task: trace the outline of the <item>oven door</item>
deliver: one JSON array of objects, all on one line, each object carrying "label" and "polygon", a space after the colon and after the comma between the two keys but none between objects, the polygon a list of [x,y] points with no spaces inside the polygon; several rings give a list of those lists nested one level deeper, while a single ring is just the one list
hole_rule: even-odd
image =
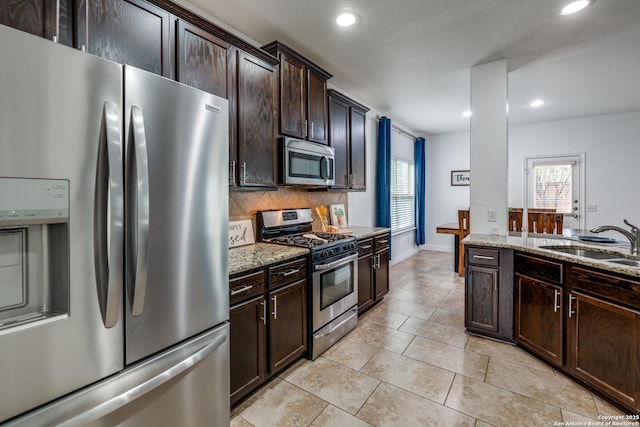
[{"label": "oven door", "polygon": [[358,298],[357,291],[358,269],[358,253],[335,260],[330,260],[325,263],[314,265],[312,283],[312,307],[313,331],[316,331],[357,304]]}]

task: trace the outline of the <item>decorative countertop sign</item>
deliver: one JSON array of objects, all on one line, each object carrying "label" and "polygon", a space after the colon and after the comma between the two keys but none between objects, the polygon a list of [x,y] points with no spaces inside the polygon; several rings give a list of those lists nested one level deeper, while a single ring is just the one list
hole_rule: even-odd
[{"label": "decorative countertop sign", "polygon": [[229,248],[247,245],[255,243],[251,220],[242,220],[240,221],[233,221],[229,222]]}]

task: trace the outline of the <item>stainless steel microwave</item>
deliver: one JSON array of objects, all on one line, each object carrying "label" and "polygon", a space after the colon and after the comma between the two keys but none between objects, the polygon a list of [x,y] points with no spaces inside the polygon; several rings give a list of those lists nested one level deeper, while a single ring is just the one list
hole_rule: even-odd
[{"label": "stainless steel microwave", "polygon": [[278,142],[279,156],[279,185],[327,186],[335,185],[335,169],[334,152],[333,148],[324,145],[306,141],[289,138],[280,138]]}]

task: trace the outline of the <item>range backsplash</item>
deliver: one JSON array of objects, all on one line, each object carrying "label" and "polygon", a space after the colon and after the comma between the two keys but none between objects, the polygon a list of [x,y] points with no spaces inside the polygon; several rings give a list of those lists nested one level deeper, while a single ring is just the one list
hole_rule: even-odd
[{"label": "range backsplash", "polygon": [[234,221],[248,219],[252,220],[254,231],[256,234],[256,212],[263,210],[298,208],[304,208],[308,207],[312,209],[314,219],[313,226],[313,230],[322,230],[321,224],[315,210],[316,206],[326,206],[328,209],[331,204],[344,204],[345,209],[348,213],[348,193],[344,192],[328,192],[296,190],[285,188],[279,188],[278,191],[229,191],[229,221]]}]

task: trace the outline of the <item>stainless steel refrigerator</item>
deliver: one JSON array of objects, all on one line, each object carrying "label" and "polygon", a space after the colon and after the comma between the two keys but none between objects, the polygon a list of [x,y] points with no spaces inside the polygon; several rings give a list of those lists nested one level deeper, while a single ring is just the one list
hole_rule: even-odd
[{"label": "stainless steel refrigerator", "polygon": [[0,25],[0,270],[0,424],[16,425],[179,426],[229,425],[228,263],[228,101],[133,67],[124,66]]}]

